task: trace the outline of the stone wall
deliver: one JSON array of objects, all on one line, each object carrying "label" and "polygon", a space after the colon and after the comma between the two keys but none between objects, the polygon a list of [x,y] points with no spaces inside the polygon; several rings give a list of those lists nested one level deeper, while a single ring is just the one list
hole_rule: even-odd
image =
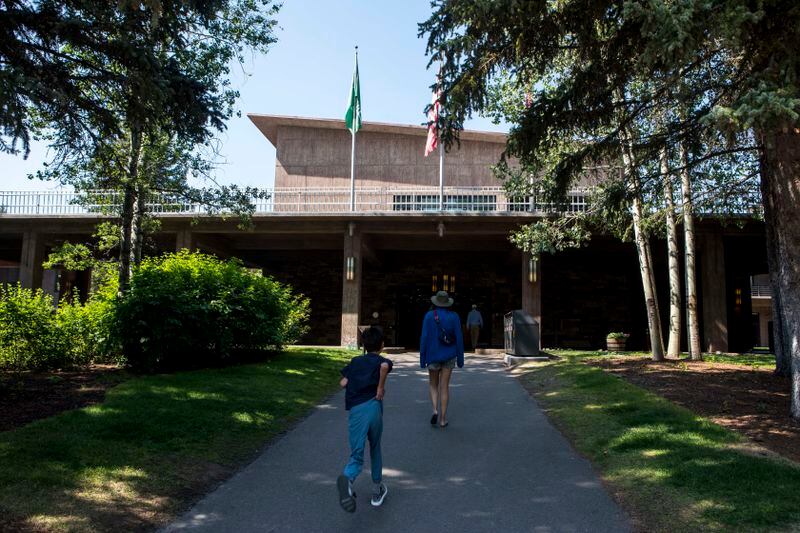
[{"label": "stone wall", "polygon": [[310,298],[311,302],[310,330],[300,343],[327,345],[339,345],[340,341],[343,257],[341,251],[333,250],[321,250],[317,251],[305,251],[277,252],[266,254],[260,262],[263,266],[263,272],[282,282],[290,284],[296,291]]},{"label": "stone wall", "polygon": [[646,333],[647,325],[641,293],[641,284],[636,254],[632,244],[625,244],[609,239],[595,238],[588,247],[564,252],[553,256],[544,256],[542,260],[542,336],[543,346],[550,347],[605,349],[605,336],[612,331],[620,331],[631,334],[628,345],[632,348],[643,348],[646,344]]}]

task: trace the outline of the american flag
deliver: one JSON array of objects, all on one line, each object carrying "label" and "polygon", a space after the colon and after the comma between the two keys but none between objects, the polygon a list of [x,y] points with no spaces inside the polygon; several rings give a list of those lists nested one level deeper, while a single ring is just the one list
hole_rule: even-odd
[{"label": "american flag", "polygon": [[437,83],[437,86],[432,95],[432,100],[431,107],[428,112],[428,132],[424,155],[427,156],[438,148],[438,123],[440,107],[440,98],[441,94],[440,83]]}]

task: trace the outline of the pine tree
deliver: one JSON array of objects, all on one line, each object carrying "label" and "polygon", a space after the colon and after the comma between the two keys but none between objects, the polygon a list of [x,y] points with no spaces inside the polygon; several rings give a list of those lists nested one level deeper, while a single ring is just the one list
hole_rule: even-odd
[{"label": "pine tree", "polygon": [[792,415],[800,419],[800,270],[800,173],[800,8],[794,0],[766,0],[752,4],[733,0],[614,0],[546,2],[509,0],[486,2],[475,0],[445,0],[433,2],[433,15],[420,26],[420,33],[428,35],[428,52],[442,62],[442,101],[449,111],[443,134],[446,145],[454,142],[465,118],[484,109],[490,85],[501,70],[509,71],[524,86],[538,85],[540,93],[510,132],[507,152],[524,167],[543,168],[536,154],[551,153],[562,132],[609,130],[613,133],[552,163],[550,177],[562,191],[589,160],[604,161],[623,124],[614,124],[619,111],[612,96],[638,80],[655,80],[657,89],[637,103],[629,117],[632,122],[676,99],[704,103],[683,116],[674,117],[657,143],[675,145],[708,127],[731,139],[743,134],[755,140],[759,150],[765,221],[771,258],[770,271],[777,319],[782,320],[775,339],[779,354],[790,354],[792,371]]}]

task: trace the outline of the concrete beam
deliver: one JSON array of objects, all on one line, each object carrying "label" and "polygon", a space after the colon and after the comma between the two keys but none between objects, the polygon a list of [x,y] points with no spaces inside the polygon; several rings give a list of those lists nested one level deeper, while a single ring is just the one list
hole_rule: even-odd
[{"label": "concrete beam", "polygon": [[[342,301],[341,346],[355,347],[357,343],[358,327],[360,319],[362,276],[362,237],[358,226],[353,225],[345,230],[343,252]],[[352,274],[352,279],[348,279],[348,269]]]},{"label": "concrete beam", "polygon": [[28,231],[23,234],[19,279],[23,287],[36,289],[42,287],[43,275],[43,269],[42,264],[45,258],[45,249],[43,239],[39,233],[32,231]]},{"label": "concrete beam", "polygon": [[703,339],[703,349],[708,352],[727,352],[729,348],[726,278],[724,244],[720,233],[704,233],[698,235],[700,247],[701,266],[700,279],[702,298]]}]

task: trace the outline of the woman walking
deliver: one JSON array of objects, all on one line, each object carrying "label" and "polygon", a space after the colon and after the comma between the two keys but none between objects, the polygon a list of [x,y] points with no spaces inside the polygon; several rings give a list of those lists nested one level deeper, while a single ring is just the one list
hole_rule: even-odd
[{"label": "woman walking", "polygon": [[446,291],[440,291],[431,298],[434,307],[424,316],[420,346],[420,364],[422,368],[428,368],[429,374],[429,389],[433,410],[430,422],[433,426],[438,425],[443,428],[448,425],[447,412],[449,397],[449,384],[452,371],[456,364],[462,369],[464,362],[464,349],[460,318],[457,313],[448,309],[453,305],[453,300]]}]

